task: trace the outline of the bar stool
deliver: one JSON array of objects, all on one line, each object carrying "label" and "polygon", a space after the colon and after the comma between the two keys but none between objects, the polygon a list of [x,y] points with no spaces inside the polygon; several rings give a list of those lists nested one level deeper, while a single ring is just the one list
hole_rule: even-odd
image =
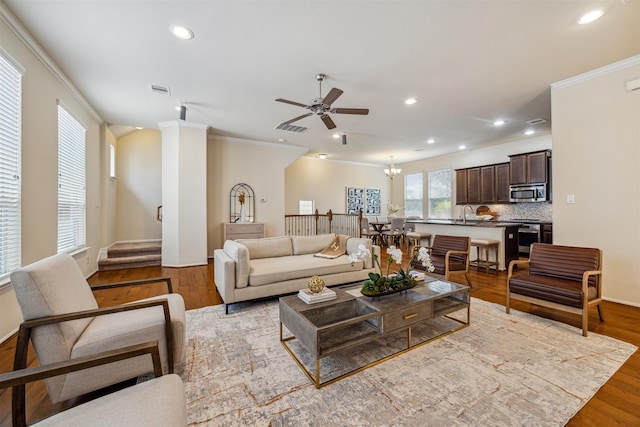
[{"label": "bar stool", "polygon": [[[419,232],[415,231],[415,224],[405,224],[405,237],[409,243],[409,246],[413,245],[431,247],[431,242],[432,234],[425,232]],[[426,244],[423,244],[423,240],[426,240]]]},{"label": "bar stool", "polygon": [[[486,272],[488,273],[491,266],[495,265],[496,271],[497,273],[499,269],[499,246],[500,242],[498,240],[474,238],[476,239],[471,239],[471,246],[476,248],[476,259],[470,263],[476,266],[479,271],[481,267],[484,267]],[[495,261],[490,261],[489,252],[492,248],[495,256]],[[484,253],[484,257],[480,256]]]}]

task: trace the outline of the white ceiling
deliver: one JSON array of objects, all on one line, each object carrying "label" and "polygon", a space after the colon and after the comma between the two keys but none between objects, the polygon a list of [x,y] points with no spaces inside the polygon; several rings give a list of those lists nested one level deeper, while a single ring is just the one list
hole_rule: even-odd
[{"label": "white ceiling", "polygon": [[[174,107],[186,102],[188,121],[209,124],[216,134],[248,140],[265,141],[307,147],[309,156],[324,151],[331,159],[387,164],[392,154],[398,163],[455,152],[462,143],[469,149],[522,138],[528,120],[542,118],[549,122],[533,127],[538,135],[550,132],[550,84],[640,53],[640,0],[542,0],[344,1],[196,1],[2,0],[71,80],[106,122],[119,126],[158,128],[158,123],[180,118]],[[369,116],[331,115],[339,131],[347,133],[347,146],[333,138],[316,115],[293,123],[310,128],[302,134],[273,129],[278,124],[308,112],[302,108],[273,101],[279,97],[306,104],[318,96],[317,73],[327,74],[322,96],[335,86],[345,92],[332,106],[370,109]],[[592,25],[578,26],[577,17],[596,7],[604,8],[606,14]],[[194,40],[177,40],[168,30],[170,24],[183,24],[195,32]],[[152,94],[150,84],[170,87],[171,96]],[[411,107],[403,104],[406,97],[415,97],[420,101]],[[497,129],[490,122],[501,117],[508,123]],[[425,144],[429,137],[436,138],[436,144]]]}]

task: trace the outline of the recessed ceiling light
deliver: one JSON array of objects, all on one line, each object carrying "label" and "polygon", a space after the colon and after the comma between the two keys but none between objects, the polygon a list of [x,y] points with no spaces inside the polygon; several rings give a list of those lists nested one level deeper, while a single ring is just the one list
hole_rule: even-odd
[{"label": "recessed ceiling light", "polygon": [[494,127],[495,126],[501,126],[505,124],[506,122],[505,120],[499,119],[493,122]]},{"label": "recessed ceiling light", "polygon": [[428,145],[429,144],[431,144],[435,143],[435,139],[433,138],[431,138],[427,140]]},{"label": "recessed ceiling light", "polygon": [[335,139],[339,139],[341,136],[341,134],[337,132],[335,133],[331,136]]},{"label": "recessed ceiling light", "polygon": [[174,36],[180,39],[185,40],[193,39],[194,35],[193,31],[186,27],[179,25],[170,25],[169,30],[170,28],[170,30]]},{"label": "recessed ceiling light", "polygon": [[327,154],[323,153],[319,153],[321,154],[318,154],[318,158],[322,160],[326,159],[327,158]]},{"label": "recessed ceiling light", "polygon": [[594,10],[587,13],[580,17],[579,21],[577,22],[581,25],[588,24],[595,21],[604,15],[604,11],[600,9],[596,10]]},{"label": "recessed ceiling light", "polygon": [[531,135],[535,133],[535,131],[531,129],[529,129],[525,131],[524,134],[527,135]]},{"label": "recessed ceiling light", "polygon": [[404,101],[404,103],[407,105],[412,105],[417,103],[419,101],[415,98],[409,98]]},{"label": "recessed ceiling light", "polygon": [[282,138],[279,138],[278,141],[281,142],[287,142],[287,140]]},{"label": "recessed ceiling light", "polygon": [[141,130],[145,128],[142,127],[134,127],[138,130]]},{"label": "recessed ceiling light", "polygon": [[463,150],[466,149],[466,145],[461,145],[457,148],[459,148],[459,150]]}]

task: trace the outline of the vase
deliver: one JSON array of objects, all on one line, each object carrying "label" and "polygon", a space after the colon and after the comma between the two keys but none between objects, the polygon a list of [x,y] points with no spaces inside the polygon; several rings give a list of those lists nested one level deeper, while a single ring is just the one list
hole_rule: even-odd
[{"label": "vase", "polygon": [[245,205],[243,204],[241,204],[240,213],[240,217],[239,221],[242,222],[246,222]]}]

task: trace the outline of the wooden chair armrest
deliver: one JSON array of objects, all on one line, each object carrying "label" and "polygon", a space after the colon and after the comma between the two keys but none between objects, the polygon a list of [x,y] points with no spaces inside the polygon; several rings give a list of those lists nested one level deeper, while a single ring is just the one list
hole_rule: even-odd
[{"label": "wooden chair armrest", "polygon": [[172,283],[170,277],[158,277],[160,278],[143,279],[131,281],[120,282],[100,284],[90,285],[90,286],[93,291],[98,290],[110,289],[114,288],[130,286],[134,286],[154,283],[161,282],[166,282],[168,290],[168,293],[173,293]]},{"label": "wooden chair armrest", "polygon": [[[602,274],[601,270],[590,270],[583,273],[582,286],[583,295],[587,298],[588,298],[588,282],[590,277],[593,276],[597,276]],[[598,288],[598,296],[600,296],[601,292],[601,290],[599,286]]]},{"label": "wooden chair armrest", "polygon": [[17,370],[0,375],[0,389],[13,387],[12,420],[14,426],[26,426],[26,389],[25,384],[31,382],[48,378],[119,361],[147,354],[151,355],[154,373],[156,377],[162,376],[162,369],[158,345],[158,340],[91,355],[85,356],[35,367]]},{"label": "wooden chair armrest", "polygon": [[512,277],[513,273],[513,268],[516,266],[526,265],[528,269],[529,264],[529,260],[514,260],[510,262],[508,270],[507,285],[508,287],[509,279]]}]

